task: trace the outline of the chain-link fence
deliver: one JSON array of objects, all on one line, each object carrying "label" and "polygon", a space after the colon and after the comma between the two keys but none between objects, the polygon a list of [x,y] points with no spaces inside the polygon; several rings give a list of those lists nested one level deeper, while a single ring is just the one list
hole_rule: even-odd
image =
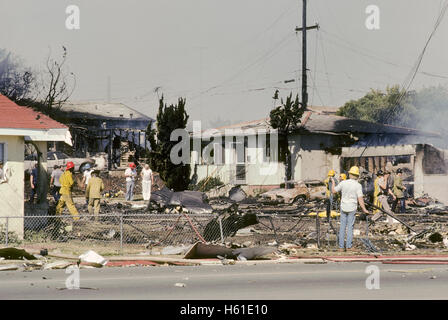
[{"label": "chain-link fence", "polygon": [[211,214],[189,214],[181,212],[159,214],[147,213],[130,213],[126,213],[91,215],[81,215],[77,221],[70,215],[57,216],[51,215],[42,216],[6,217],[0,217],[0,242],[7,246],[19,246],[25,248],[49,248],[72,252],[78,252],[90,249],[95,250],[103,254],[123,254],[138,253],[146,249],[159,246],[169,246],[190,245],[198,241],[213,243],[251,243],[248,245],[263,245],[287,242],[316,242],[321,239],[326,240],[331,232],[331,227],[320,218],[317,223],[316,218],[304,215],[287,215],[245,213]]}]

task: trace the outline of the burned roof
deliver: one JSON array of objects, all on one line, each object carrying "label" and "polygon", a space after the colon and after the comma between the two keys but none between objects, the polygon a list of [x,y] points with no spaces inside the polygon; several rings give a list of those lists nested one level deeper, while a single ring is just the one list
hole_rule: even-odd
[{"label": "burned roof", "polygon": [[309,111],[307,111],[302,119],[302,128],[310,132],[320,132],[343,133],[363,133],[390,134],[413,135],[438,136],[438,134],[410,128],[387,125],[349,118],[333,115],[319,114]]},{"label": "burned roof", "polygon": [[121,103],[95,102],[67,102],[62,105],[60,110],[68,113],[66,117],[73,118],[85,118],[93,116],[98,119],[112,119],[135,120],[142,120],[153,121],[153,119]]},{"label": "burned roof", "polygon": [[[357,134],[389,134],[406,135],[429,136],[439,137],[438,133],[427,132],[415,129],[381,124],[338,116],[330,114],[325,114],[309,110],[304,113],[301,120],[301,124],[297,131],[304,133],[344,134],[354,133]],[[271,126],[269,122],[270,118],[263,118],[263,119],[248,121],[216,128],[204,130],[201,134],[210,136],[219,135],[225,135],[225,131],[230,129],[239,130],[245,130],[249,129],[260,130],[264,130],[267,132],[275,131]]]}]

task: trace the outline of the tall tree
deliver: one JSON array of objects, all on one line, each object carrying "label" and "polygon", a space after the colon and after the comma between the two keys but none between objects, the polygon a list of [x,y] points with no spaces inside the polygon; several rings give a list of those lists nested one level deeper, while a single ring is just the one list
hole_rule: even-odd
[{"label": "tall tree", "polygon": [[337,114],[343,116],[356,119],[385,124],[404,126],[409,126],[415,121],[416,113],[415,107],[411,103],[413,93],[407,93],[400,89],[398,85],[390,87],[387,87],[385,93],[379,90],[372,90],[363,97],[357,100],[351,100],[346,103],[338,110]]},{"label": "tall tree", "polygon": [[352,100],[346,103],[338,110],[337,114],[345,117],[386,124],[402,126],[441,133],[446,137],[448,136],[448,130],[446,124],[448,121],[448,89],[442,86],[434,86],[423,88],[417,91],[403,92],[398,85],[391,87],[387,87],[385,92],[378,90],[372,90],[363,97],[357,100]]},{"label": "tall tree", "polygon": [[76,83],[75,75],[67,69],[66,65],[67,55],[67,50],[63,45],[61,58],[55,58],[49,53],[46,63],[46,71],[38,73],[25,65],[20,58],[4,49],[0,49],[0,93],[8,97],[20,105],[29,106],[54,118],[57,118],[55,112],[59,110],[60,106],[69,99],[75,89]]},{"label": "tall tree", "polygon": [[65,102],[71,97],[76,85],[76,79],[73,73],[68,71],[64,66],[67,59],[67,51],[66,47],[62,46],[62,55],[59,60],[52,57],[50,52],[47,58],[46,65],[46,72],[44,75],[44,89],[45,95],[43,103],[47,109],[47,112],[51,113],[54,108],[59,109],[62,105]]},{"label": "tall tree", "polygon": [[187,190],[190,178],[190,166],[187,164],[173,164],[170,159],[170,154],[171,150],[178,142],[170,140],[171,133],[176,129],[185,129],[189,117],[185,110],[186,99],[179,98],[176,106],[172,104],[168,106],[163,102],[163,94],[159,102],[159,108],[156,120],[156,127],[152,128],[148,126],[147,131],[152,151],[150,152],[149,159],[150,165],[152,169],[159,173],[162,180],[164,180],[168,187],[176,191]]},{"label": "tall tree", "polygon": [[[305,110],[303,106],[299,101],[298,94],[293,100],[292,93],[286,98],[286,102],[281,99],[281,105],[270,111],[270,125],[275,129],[279,129],[279,159],[283,159],[285,164],[285,180],[290,181],[292,177],[291,166],[291,153],[288,144],[288,134],[293,130],[298,128],[301,122],[301,119]],[[274,96],[274,100],[277,100],[278,96],[278,92],[276,92]],[[285,187],[287,187],[287,183],[285,183]]]}]

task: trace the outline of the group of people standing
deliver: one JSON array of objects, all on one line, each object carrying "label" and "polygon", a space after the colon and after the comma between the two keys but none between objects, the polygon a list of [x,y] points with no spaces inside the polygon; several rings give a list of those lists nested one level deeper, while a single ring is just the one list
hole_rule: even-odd
[{"label": "group of people standing", "polygon": [[[73,175],[75,166],[73,162],[68,162],[64,171],[62,166],[55,165],[50,180],[50,191],[56,203],[56,215],[61,215],[66,206],[75,221],[79,219],[79,212],[74,204],[72,192],[75,184]],[[82,187],[85,191],[86,202],[89,214],[95,215],[96,221],[100,210],[100,205],[101,193],[104,189],[104,184],[102,180],[99,176],[99,170],[96,170],[87,164],[83,173],[83,178],[81,183]],[[130,163],[124,174],[126,181],[126,192],[125,201],[132,201],[134,197],[134,189],[137,176],[136,164]],[[148,164],[146,164],[140,174],[142,181],[142,186],[143,200],[149,201],[151,194],[151,188],[154,181],[153,173]],[[31,188],[30,201],[34,201],[34,196],[36,193],[38,181],[38,171],[35,165],[30,173],[30,184]]]},{"label": "group of people standing", "polygon": [[[398,202],[400,205],[400,213],[406,213],[405,200],[405,194],[406,188],[403,184],[402,173],[402,169],[398,168],[395,176],[391,178],[391,172],[387,170],[383,171],[378,169],[377,177],[374,181],[374,187],[373,204],[378,207],[383,209],[389,212],[390,211],[395,212]],[[388,202],[388,198],[389,194],[394,200],[392,210],[391,209]],[[377,208],[374,212],[380,212]],[[392,222],[392,220],[388,220],[388,222]]]},{"label": "group of people standing", "polygon": [[[358,203],[365,215],[371,213],[366,209],[364,201],[362,187],[358,180],[361,172],[357,166],[352,166],[348,172],[349,178],[347,181],[345,174],[340,176],[340,182],[335,177],[335,170],[330,170],[327,177],[324,181],[327,188],[327,212],[331,209],[335,200],[335,195],[339,195],[340,203],[340,225],[338,237],[338,242],[339,250],[352,250],[353,230]],[[390,177],[390,171],[385,170],[384,172],[380,170],[377,173],[377,177],[374,181],[374,206],[384,210],[392,216],[399,202],[401,214],[405,212],[405,192],[406,188],[403,184],[402,175],[402,169],[398,169],[392,183]],[[378,220],[382,215],[378,209],[372,212],[375,214],[371,220]],[[391,211],[388,201],[389,194],[393,197],[394,201]],[[387,223],[395,223],[399,222],[388,215],[387,218]]]},{"label": "group of people standing", "polygon": [[[126,179],[126,188],[125,201],[132,201],[134,196],[134,192],[135,184],[138,176],[135,163],[130,163],[128,168],[126,169],[124,174]],[[140,174],[142,181],[142,193],[144,201],[149,201],[151,194],[151,188],[154,181],[153,173],[148,164],[145,164],[143,169],[142,169]]]}]

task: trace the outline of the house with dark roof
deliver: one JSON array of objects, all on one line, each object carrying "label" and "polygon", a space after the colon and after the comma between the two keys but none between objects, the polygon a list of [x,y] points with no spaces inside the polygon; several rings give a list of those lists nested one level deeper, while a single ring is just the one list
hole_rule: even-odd
[{"label": "house with dark roof", "polygon": [[[39,177],[40,181],[47,181],[46,169],[47,155],[47,141],[58,141],[71,144],[71,138],[69,130],[67,126],[56,121],[43,114],[26,107],[19,106],[5,96],[0,94],[0,160],[3,164],[3,168],[2,177],[0,177],[0,224],[4,224],[6,220],[1,218],[7,216],[23,217],[25,213],[24,194],[24,162],[25,144],[32,144],[38,152],[38,159]],[[47,183],[41,183],[38,188],[38,203],[32,212],[47,212],[48,206],[46,201],[47,187]],[[23,219],[17,218],[8,220],[8,229],[17,233],[20,237],[23,236],[24,224]]]},{"label": "house with dark roof", "polygon": [[[267,118],[192,133],[193,142],[200,140],[201,150],[191,150],[192,175],[196,182],[211,176],[219,177],[224,183],[246,185],[252,189],[267,189],[274,188],[285,182],[285,165],[279,150],[280,141],[286,140],[291,156],[291,183],[303,182],[311,184],[322,180],[326,177],[329,170],[333,169],[340,173],[347,171],[353,165],[358,165],[371,174],[390,165],[408,166],[412,174],[412,185],[415,181],[414,190],[422,194],[425,189],[425,163],[429,163],[428,159],[429,153],[423,150],[438,149],[442,153],[434,157],[448,160],[444,155],[444,141],[439,134],[421,131],[415,129],[374,123],[337,116],[333,114],[307,110],[302,117],[300,126],[291,132],[283,132],[272,128]],[[445,164],[437,166],[440,174],[447,175],[446,162],[441,161]]]},{"label": "house with dark roof", "polygon": [[148,140],[146,136],[146,130],[148,126],[153,124],[155,120],[132,108],[122,103],[98,102],[67,102],[62,105],[58,116],[63,122],[69,126],[73,139],[73,149],[76,156],[88,156],[103,155],[107,158],[108,168],[109,170],[113,168],[113,164],[119,165],[125,153],[137,158],[139,153],[150,148]]}]

